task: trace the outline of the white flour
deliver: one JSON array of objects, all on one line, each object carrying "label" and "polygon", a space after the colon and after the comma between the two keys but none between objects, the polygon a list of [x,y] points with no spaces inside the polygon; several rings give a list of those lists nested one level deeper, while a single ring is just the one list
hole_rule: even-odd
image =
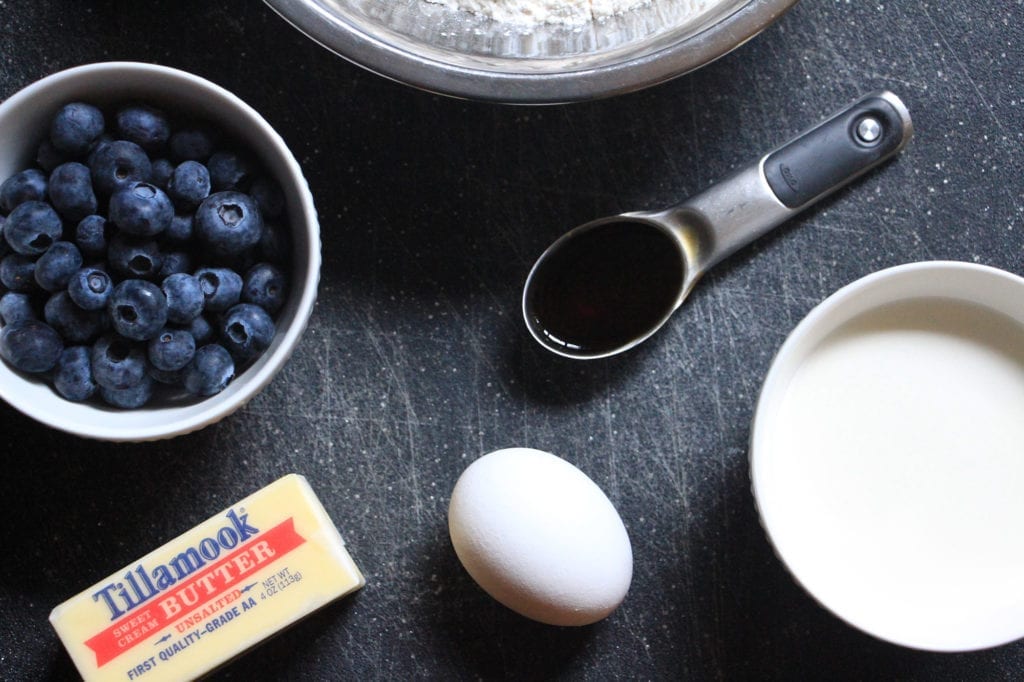
[{"label": "white flour", "polygon": [[[623,13],[648,3],[651,0],[428,0],[455,9],[466,11],[485,16],[504,23],[521,25],[556,24],[577,25]],[[699,13],[716,0],[681,0],[681,4],[688,5],[692,12]]]}]

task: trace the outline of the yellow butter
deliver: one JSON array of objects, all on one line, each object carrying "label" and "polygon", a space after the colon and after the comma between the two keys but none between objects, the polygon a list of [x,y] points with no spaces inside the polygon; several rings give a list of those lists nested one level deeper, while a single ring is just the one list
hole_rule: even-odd
[{"label": "yellow butter", "polygon": [[285,476],[53,609],[50,620],[84,680],[157,681],[191,679],[201,676],[323,605],[363,586],[366,582],[346,549],[343,540],[304,477],[294,474]]}]

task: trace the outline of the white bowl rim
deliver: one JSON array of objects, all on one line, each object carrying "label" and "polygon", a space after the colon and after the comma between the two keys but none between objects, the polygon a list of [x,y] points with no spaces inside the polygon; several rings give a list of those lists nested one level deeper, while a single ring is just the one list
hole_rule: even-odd
[{"label": "white bowl rim", "polygon": [[[864,297],[884,291],[885,286],[937,274],[959,273],[1024,292],[1024,277],[993,266],[953,260],[929,260],[892,266],[866,275],[842,287],[827,297],[811,310],[787,336],[774,357],[761,388],[754,412],[749,441],[749,469],[751,492],[761,525],[774,552],[797,584],[825,609],[849,625],[880,640],[912,649],[949,653],[983,650],[1016,641],[1024,637],[1024,618],[1011,633],[1004,629],[985,634],[965,633],[962,644],[933,645],[906,635],[899,637],[877,632],[870,626],[834,609],[823,595],[815,594],[801,578],[801,568],[792,563],[775,542],[773,530],[775,525],[764,503],[762,465],[765,455],[760,444],[766,441],[770,431],[771,411],[778,405],[783,383],[791,374],[794,364],[809,354],[811,348],[839,322],[850,319],[858,313],[848,310],[864,303],[864,311],[874,309],[886,303],[866,303]],[[959,298],[953,284],[941,292],[908,294],[891,297],[887,302],[924,298]],[[989,307],[966,295],[962,300],[983,307]],[[993,311],[1005,313],[994,306]]]}]

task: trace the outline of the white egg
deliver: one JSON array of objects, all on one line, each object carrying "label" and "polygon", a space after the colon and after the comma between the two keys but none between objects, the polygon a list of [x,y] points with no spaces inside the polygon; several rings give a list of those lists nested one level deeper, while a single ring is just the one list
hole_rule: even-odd
[{"label": "white egg", "polygon": [[577,467],[551,454],[528,448],[510,448],[492,452],[471,463],[456,483],[449,506],[449,531],[456,554],[472,578],[492,597],[523,616],[551,625],[578,626],[594,623],[612,613],[626,596],[632,577],[632,552],[629,538],[618,512],[600,488]]}]

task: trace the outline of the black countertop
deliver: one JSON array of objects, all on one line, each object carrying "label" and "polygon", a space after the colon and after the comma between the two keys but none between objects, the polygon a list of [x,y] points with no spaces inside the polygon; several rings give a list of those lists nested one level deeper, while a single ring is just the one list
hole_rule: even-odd
[{"label": "black countertop", "polygon": [[[0,679],[71,678],[76,671],[46,620],[51,607],[287,472],[308,476],[369,580],[363,591],[325,609],[216,673],[213,679],[705,679],[710,678],[1019,679],[1024,669],[1024,645],[951,656],[901,649],[855,631],[817,605],[786,573],[759,526],[748,483],[747,443],[756,396],[773,355],[791,329],[818,302],[843,285],[886,266],[931,259],[964,260],[1024,274],[1024,15],[1017,1],[940,3],[809,0],[748,44],[704,69],[644,92],[573,106],[522,108],[465,102],[427,94],[365,72],[310,42],[256,0],[157,3],[0,0],[0,98],[62,67],[115,59],[155,62],[195,72],[239,94],[277,127],[305,169],[321,214],[324,264],[317,308],[299,350],[278,377],[250,405],[216,425],[171,441],[134,445],[91,442],[52,431],[0,404],[2,546],[0,569]],[[884,86],[902,96],[913,114],[917,134],[902,156],[730,258],[707,276],[661,334],[626,356],[587,364],[555,359],[529,340],[518,315],[521,284],[535,257],[567,227],[616,211],[668,207],[864,93]],[[483,453],[513,444],[551,451],[578,465],[603,488],[620,511],[633,543],[635,566],[631,591],[619,611],[593,627],[561,629],[529,622],[489,599],[463,571],[448,541],[445,508],[460,471]]]}]

